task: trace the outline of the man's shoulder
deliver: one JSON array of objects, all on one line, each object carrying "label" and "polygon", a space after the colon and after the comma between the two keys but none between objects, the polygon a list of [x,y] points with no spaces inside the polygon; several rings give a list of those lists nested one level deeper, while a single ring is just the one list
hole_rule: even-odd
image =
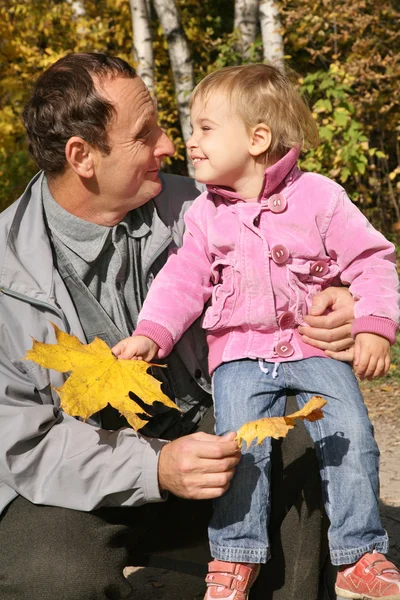
[{"label": "man's shoulder", "polygon": [[204,187],[193,179],[189,177],[171,174],[160,174],[161,181],[163,186],[161,191],[154,199],[157,210],[160,216],[165,223],[182,219],[195,198],[203,191]]},{"label": "man's shoulder", "polygon": [[[15,200],[5,209],[0,213],[0,223],[7,223],[14,218],[15,213],[17,212],[20,205],[28,202],[33,195],[40,195],[41,184],[43,173],[39,172],[30,180],[27,186],[19,198]],[[35,184],[38,182],[37,186]]]},{"label": "man's shoulder", "polygon": [[163,186],[162,190],[159,195],[160,196],[164,193],[172,193],[179,192],[190,195],[192,200],[193,199],[198,196],[201,192],[205,190],[205,186],[199,183],[192,178],[187,176],[165,173],[160,173],[160,176]]}]

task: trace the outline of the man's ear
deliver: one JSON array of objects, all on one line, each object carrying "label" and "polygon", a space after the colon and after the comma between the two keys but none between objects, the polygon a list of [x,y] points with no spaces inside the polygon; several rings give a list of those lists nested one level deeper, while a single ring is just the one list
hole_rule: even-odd
[{"label": "man's ear", "polygon": [[77,136],[73,136],[68,141],[65,148],[65,153],[67,162],[77,175],[84,178],[91,178],[94,173],[94,161],[93,148],[83,139]]},{"label": "man's ear", "polygon": [[249,150],[250,154],[254,157],[257,157],[267,152],[271,144],[271,131],[267,124],[259,123],[251,129],[251,132]]}]

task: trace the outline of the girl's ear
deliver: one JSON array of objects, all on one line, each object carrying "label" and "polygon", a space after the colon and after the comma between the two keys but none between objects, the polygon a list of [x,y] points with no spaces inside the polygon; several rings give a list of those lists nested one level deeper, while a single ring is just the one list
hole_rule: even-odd
[{"label": "girl's ear", "polygon": [[271,144],[271,131],[269,127],[265,123],[260,123],[251,129],[249,152],[253,157],[257,157],[267,152]]}]

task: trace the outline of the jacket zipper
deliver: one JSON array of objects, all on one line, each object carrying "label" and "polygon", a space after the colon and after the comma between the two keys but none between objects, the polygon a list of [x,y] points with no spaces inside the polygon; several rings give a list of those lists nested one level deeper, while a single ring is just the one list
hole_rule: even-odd
[{"label": "jacket zipper", "polygon": [[4,294],[22,301],[26,302],[31,305],[41,307],[51,311],[57,315],[62,321],[67,330],[70,328],[64,314],[61,310],[56,307],[52,305],[39,300],[33,299],[29,297],[19,293],[10,290],[5,288],[0,288],[0,292],[4,293]]},{"label": "jacket zipper", "polygon": [[145,286],[146,290],[147,288],[147,278],[150,270],[154,263],[157,259],[173,240],[173,236],[169,236],[171,237],[165,239],[165,240],[160,246],[153,256],[148,266],[144,272],[143,275],[143,282]]}]

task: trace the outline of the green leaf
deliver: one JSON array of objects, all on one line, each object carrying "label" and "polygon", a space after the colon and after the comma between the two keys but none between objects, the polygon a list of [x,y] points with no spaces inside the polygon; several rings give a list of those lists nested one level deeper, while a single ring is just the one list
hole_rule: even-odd
[{"label": "green leaf", "polygon": [[341,171],[340,178],[341,182],[345,183],[350,175],[351,175],[350,169],[348,167],[344,167]]},{"label": "green leaf", "polygon": [[322,140],[326,140],[329,142],[331,142],[333,138],[334,133],[332,129],[328,127],[324,126],[323,126],[319,128],[319,135],[321,139]]},{"label": "green leaf", "polygon": [[332,110],[332,105],[329,99],[322,99],[320,100],[319,100],[314,104],[313,109],[317,112],[331,112]]},{"label": "green leaf", "polygon": [[340,126],[343,127],[347,124],[348,118],[349,118],[347,113],[342,110],[338,109],[337,108],[334,112],[333,117],[335,123]]}]

